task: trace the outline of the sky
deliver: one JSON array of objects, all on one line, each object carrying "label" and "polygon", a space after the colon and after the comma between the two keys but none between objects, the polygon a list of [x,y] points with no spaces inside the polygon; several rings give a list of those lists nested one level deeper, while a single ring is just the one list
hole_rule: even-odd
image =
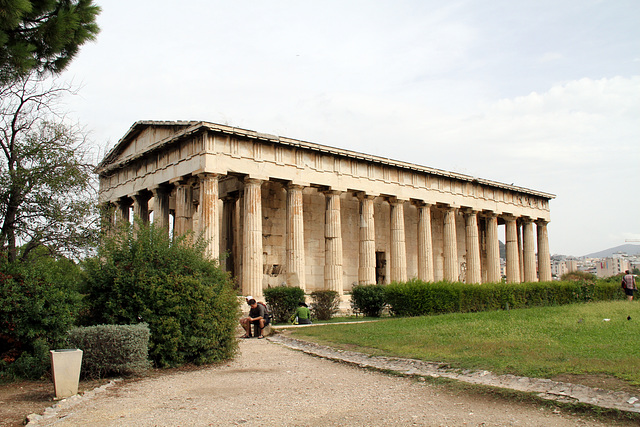
[{"label": "sky", "polygon": [[549,240],[551,253],[579,256],[624,244],[626,239],[640,239],[640,2],[636,0],[521,0],[434,1],[430,0],[322,1],[276,0],[221,1],[215,0],[149,1],[95,0],[103,8],[98,20],[101,30],[95,42],[86,44],[61,77],[79,87],[79,94],[67,101],[68,114],[84,126],[102,158],[137,120],[202,120],[337,147],[524,187],[556,195],[550,204]]}]

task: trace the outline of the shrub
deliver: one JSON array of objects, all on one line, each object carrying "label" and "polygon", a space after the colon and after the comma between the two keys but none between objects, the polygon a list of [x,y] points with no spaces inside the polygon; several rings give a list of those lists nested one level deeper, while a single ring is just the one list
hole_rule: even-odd
[{"label": "shrub", "polygon": [[353,311],[362,313],[366,316],[373,317],[379,317],[386,304],[385,293],[385,289],[384,285],[371,284],[373,285],[357,285],[352,288],[351,305]]},{"label": "shrub", "polygon": [[88,260],[85,266],[87,274],[86,290],[90,307],[88,319],[90,325],[105,324],[128,324],[147,323],[150,329],[149,356],[157,367],[177,366],[187,363],[201,364],[227,359],[233,356],[237,347],[235,329],[239,313],[239,304],[227,274],[218,267],[216,262],[208,259],[204,255],[206,242],[189,235],[172,240],[164,230],[157,229],[152,225],[137,223],[135,234],[132,226],[128,226],[110,238],[105,238],[98,249],[98,255]]},{"label": "shrub", "polygon": [[76,290],[80,273],[78,268],[73,262],[66,259],[58,259],[34,257],[23,263],[19,262],[9,263],[5,255],[0,253],[0,379],[9,380],[20,378],[37,379],[43,376],[50,367],[50,359],[49,350],[57,348],[63,344],[66,333],[73,324],[81,305],[80,295]]},{"label": "shrub", "polygon": [[340,296],[338,292],[331,290],[322,290],[318,291],[311,292],[312,303],[311,304],[312,315],[319,320],[329,320],[339,310]]},{"label": "shrub", "polygon": [[300,301],[304,301],[304,292],[301,288],[285,286],[283,285],[265,289],[264,292],[265,299],[270,311],[274,323],[286,323],[295,311]]},{"label": "shrub", "polygon": [[70,331],[67,340],[70,348],[77,348],[83,350],[82,373],[83,377],[95,379],[115,375],[138,375],[149,369],[148,350],[150,331],[147,324],[142,323],[137,325],[101,325],[75,328]]},{"label": "shrub", "polygon": [[404,283],[393,283],[385,287],[385,300],[389,303],[391,314],[403,316],[414,316],[458,312],[470,312],[567,304],[581,302],[614,300],[622,298],[622,294],[619,290],[619,282],[595,281],[591,278],[587,280],[552,282],[515,283],[511,284],[500,283],[472,284],[443,282],[427,283],[414,279]]}]

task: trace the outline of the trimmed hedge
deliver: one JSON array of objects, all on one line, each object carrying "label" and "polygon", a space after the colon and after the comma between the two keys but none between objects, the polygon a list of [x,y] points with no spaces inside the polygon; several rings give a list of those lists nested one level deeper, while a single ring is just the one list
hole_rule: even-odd
[{"label": "trimmed hedge", "polygon": [[312,302],[311,305],[311,310],[315,318],[319,320],[330,320],[334,314],[338,312],[339,308],[340,297],[338,292],[331,290],[321,290],[319,291],[315,291],[311,293]]},{"label": "trimmed hedge", "polygon": [[385,285],[372,284],[370,285],[356,285],[352,287],[351,306],[353,311],[362,313],[366,316],[371,317],[379,317],[386,304],[385,293]]},{"label": "trimmed hedge", "polygon": [[75,328],[70,331],[67,342],[71,348],[83,349],[82,374],[83,378],[101,378],[122,375],[139,375],[145,372],[150,366],[150,362],[148,358],[148,349],[150,334],[148,324],[142,323],[135,325],[101,325]]},{"label": "trimmed hedge", "polygon": [[305,294],[303,289],[296,287],[283,286],[264,289],[263,293],[271,315],[273,319],[273,323],[286,323],[293,314],[298,306],[298,303],[305,300]]},{"label": "trimmed hedge", "polygon": [[617,282],[599,280],[595,281],[587,280],[552,282],[539,282],[510,284],[498,283],[477,285],[473,284],[443,282],[427,283],[415,279],[402,283],[394,282],[384,287],[384,298],[394,316],[415,316],[459,312],[473,312],[567,304],[592,301],[607,301],[625,298]]}]

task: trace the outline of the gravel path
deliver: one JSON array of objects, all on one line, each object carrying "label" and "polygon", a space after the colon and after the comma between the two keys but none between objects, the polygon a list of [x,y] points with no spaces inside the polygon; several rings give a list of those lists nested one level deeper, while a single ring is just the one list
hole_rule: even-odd
[{"label": "gravel path", "polygon": [[444,387],[401,377],[396,377],[307,355],[266,340],[240,340],[240,355],[229,364],[132,382],[119,383],[101,392],[62,404],[41,419],[30,422],[30,426],[227,426],[241,425],[290,426],[387,426],[391,425],[448,426],[599,426],[610,425],[579,417],[566,415],[536,405],[508,402],[485,395],[451,391]]}]

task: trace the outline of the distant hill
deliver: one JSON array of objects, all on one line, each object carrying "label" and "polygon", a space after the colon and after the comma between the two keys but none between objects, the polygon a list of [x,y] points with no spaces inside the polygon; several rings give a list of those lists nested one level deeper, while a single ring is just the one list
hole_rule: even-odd
[{"label": "distant hill", "polygon": [[614,253],[621,252],[627,253],[629,255],[633,255],[640,254],[640,245],[634,244],[625,244],[590,254],[584,255],[584,257],[591,258],[602,258],[611,257]]}]

